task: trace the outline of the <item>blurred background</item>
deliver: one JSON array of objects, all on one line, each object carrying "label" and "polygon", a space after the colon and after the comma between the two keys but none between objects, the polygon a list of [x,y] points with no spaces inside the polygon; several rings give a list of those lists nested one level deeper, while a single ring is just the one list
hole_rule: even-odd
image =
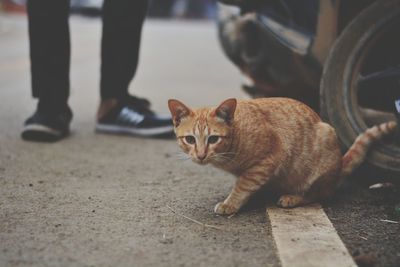
[{"label": "blurred background", "polygon": [[[149,7],[148,16],[155,18],[167,18],[190,19],[213,19],[216,15],[216,0],[152,0]],[[101,8],[104,0],[71,0],[71,12],[73,13],[91,16],[99,16],[101,13]],[[24,12],[26,0],[0,0],[0,8],[8,12]]]}]

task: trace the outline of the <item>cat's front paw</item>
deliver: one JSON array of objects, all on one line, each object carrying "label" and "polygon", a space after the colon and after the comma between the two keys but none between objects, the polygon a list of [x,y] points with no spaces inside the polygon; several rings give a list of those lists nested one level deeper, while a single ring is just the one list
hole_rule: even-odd
[{"label": "cat's front paw", "polygon": [[239,208],[228,203],[220,202],[215,206],[214,211],[216,214],[223,215],[230,215],[238,212]]}]

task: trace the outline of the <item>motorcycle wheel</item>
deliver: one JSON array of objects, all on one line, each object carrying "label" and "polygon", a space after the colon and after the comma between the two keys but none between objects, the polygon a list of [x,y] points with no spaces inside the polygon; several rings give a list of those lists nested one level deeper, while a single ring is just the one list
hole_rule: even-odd
[{"label": "motorcycle wheel", "polygon": [[[377,1],[365,9],[344,29],[335,43],[325,63],[321,81],[320,96],[320,107],[322,117],[334,127],[345,148],[349,148],[358,135],[374,124],[389,120],[395,120],[395,116],[390,113],[381,113],[383,118],[371,122],[365,114],[365,109],[361,105],[363,92],[360,88],[362,82],[369,81],[373,83],[377,98],[368,100],[372,103],[377,102],[383,86],[379,86],[379,82],[388,83],[387,79],[382,79],[383,75],[394,70],[395,74],[390,77],[397,83],[397,88],[388,93],[400,95],[400,36],[399,32],[400,22],[400,0],[388,0],[386,1]],[[383,141],[373,147],[367,157],[367,162],[382,171],[400,174],[400,146],[390,142]],[[395,102],[391,101],[391,103],[385,102],[386,106],[393,106]],[[381,79],[374,79],[375,76]]]}]

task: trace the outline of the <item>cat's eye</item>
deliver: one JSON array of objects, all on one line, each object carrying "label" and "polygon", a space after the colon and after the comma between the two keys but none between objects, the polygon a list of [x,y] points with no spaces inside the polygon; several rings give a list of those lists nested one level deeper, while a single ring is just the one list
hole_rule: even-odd
[{"label": "cat's eye", "polygon": [[221,137],[214,135],[212,135],[208,137],[208,144],[214,144],[218,142],[220,138]]},{"label": "cat's eye", "polygon": [[196,142],[196,140],[194,136],[189,135],[184,137],[185,138],[185,142],[189,144],[195,144]]}]

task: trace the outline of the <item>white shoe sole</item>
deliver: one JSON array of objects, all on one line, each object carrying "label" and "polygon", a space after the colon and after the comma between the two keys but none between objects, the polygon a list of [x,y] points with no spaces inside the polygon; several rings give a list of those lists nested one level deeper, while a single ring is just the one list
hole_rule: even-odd
[{"label": "white shoe sole", "polygon": [[41,124],[30,124],[25,126],[22,132],[21,137],[25,140],[29,141],[44,142],[54,142],[59,140],[63,138],[64,136],[68,135],[68,131],[66,132],[62,132],[58,130],[51,128]]},{"label": "white shoe sole", "polygon": [[38,132],[46,134],[55,136],[56,137],[61,137],[62,135],[63,134],[59,131],[49,127],[45,126],[41,124],[30,124],[25,126],[23,131],[26,132],[30,131],[34,132]]},{"label": "white shoe sole", "polygon": [[97,124],[95,128],[97,132],[109,133],[122,134],[128,134],[140,136],[153,136],[172,133],[174,128],[172,127],[174,126],[166,126],[148,129],[140,129],[136,128],[119,126],[113,125],[101,124]]}]

